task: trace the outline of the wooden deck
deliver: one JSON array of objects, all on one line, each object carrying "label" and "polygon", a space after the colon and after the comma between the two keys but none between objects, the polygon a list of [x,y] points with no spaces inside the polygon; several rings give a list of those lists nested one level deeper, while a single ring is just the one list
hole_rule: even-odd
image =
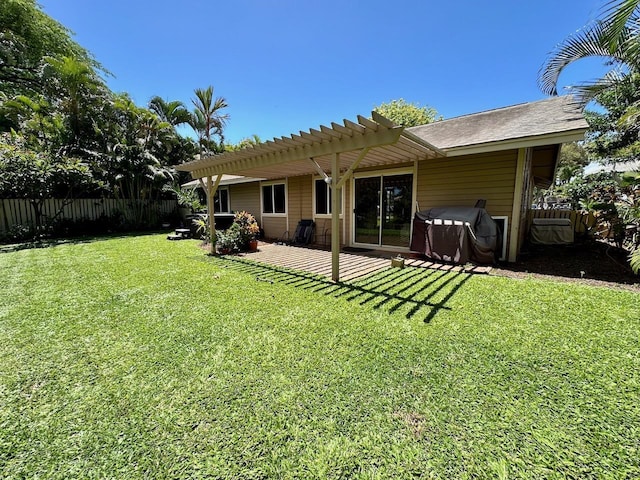
[{"label": "wooden deck", "polygon": [[[260,243],[258,251],[241,254],[241,257],[261,263],[281,267],[299,270],[331,278],[331,252],[326,250],[264,243]],[[353,280],[376,272],[391,266],[391,258],[396,255],[390,252],[374,252],[358,253],[340,252],[340,281],[346,281]],[[421,259],[405,258],[405,266],[427,268],[444,271],[487,274],[492,267],[482,266],[463,266],[437,263]]]}]

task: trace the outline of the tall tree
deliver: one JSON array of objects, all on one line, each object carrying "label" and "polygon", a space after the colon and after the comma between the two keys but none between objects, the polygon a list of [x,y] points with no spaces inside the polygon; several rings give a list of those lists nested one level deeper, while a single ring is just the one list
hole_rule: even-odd
[{"label": "tall tree", "polygon": [[422,125],[434,122],[442,119],[434,108],[426,106],[421,106],[416,103],[411,103],[407,102],[403,99],[397,99],[380,105],[373,108],[374,111],[399,125],[407,127]]},{"label": "tall tree", "polygon": [[[640,155],[640,87],[640,0],[610,0],[605,5],[602,18],[570,36],[554,50],[540,71],[538,80],[540,87],[545,93],[556,95],[559,76],[566,67],[574,62],[586,57],[601,57],[606,59],[612,68],[601,78],[591,82],[585,82],[572,88],[583,105],[594,99],[607,109],[606,113],[590,112],[588,118],[591,128],[589,147],[603,158],[616,160],[636,158]],[[624,186],[632,192],[624,195],[631,205],[617,205],[615,210],[623,209],[625,221],[640,226],[640,200],[635,196],[636,184],[632,187]],[[640,268],[640,247],[636,246],[631,255],[631,266],[637,273]],[[617,203],[611,199],[612,206]]]},{"label": "tall tree", "polygon": [[191,125],[198,135],[200,146],[201,144],[201,153],[212,152],[215,148],[212,141],[212,136],[215,135],[220,139],[221,143],[224,142],[223,129],[228,119],[228,114],[222,113],[222,110],[228,107],[225,97],[218,97],[214,98],[214,89],[212,85],[204,89],[198,88],[194,90],[195,96],[192,100],[194,108],[191,121]]},{"label": "tall tree", "polygon": [[[41,233],[43,228],[60,214],[65,206],[72,202],[76,194],[95,186],[94,178],[87,165],[83,163],[80,159],[57,155],[53,155],[47,152],[37,152],[27,147],[22,138],[17,135],[6,134],[0,134],[0,198],[23,198],[28,200],[33,210],[37,233]],[[45,219],[43,213],[43,207],[46,200],[52,198],[58,198],[63,200],[57,213],[51,218]]]},{"label": "tall tree", "polygon": [[587,136],[586,149],[596,158],[605,163],[617,163],[640,158],[640,123],[633,113],[640,102],[640,74],[634,73],[626,76],[624,80],[599,94],[596,99],[600,105],[604,107],[604,111],[586,111],[586,117],[590,126]]},{"label": "tall tree", "polygon": [[22,133],[28,146],[37,150],[52,151],[57,150],[62,144],[62,138],[64,129],[62,117],[43,95],[38,94],[31,97],[24,95],[19,95],[10,100],[3,103],[1,115],[10,120],[13,129]]},{"label": "tall tree", "polygon": [[42,92],[46,85],[42,77],[42,71],[48,57],[58,58],[68,56],[80,59],[97,68],[101,68],[86,50],[72,40],[70,31],[62,25],[44,13],[35,0],[1,0],[0,5],[0,89],[10,97],[19,94],[29,94],[35,92]]},{"label": "tall tree", "polygon": [[47,62],[50,68],[45,71],[50,84],[48,88],[53,98],[57,99],[59,108],[65,116],[69,134],[68,145],[77,146],[84,130],[91,130],[92,117],[93,110],[102,108],[108,94],[106,86],[93,67],[84,61],[73,57],[63,56],[59,58],[48,58]]},{"label": "tall tree", "polygon": [[562,184],[568,183],[572,178],[581,173],[583,169],[589,162],[587,152],[581,144],[574,142],[563,145],[560,153],[559,158],[556,176],[556,181]]},{"label": "tall tree", "polygon": [[166,101],[158,96],[154,96],[149,103],[149,109],[157,115],[163,121],[174,127],[189,123],[191,119],[191,114],[182,102],[178,101]]},{"label": "tall tree", "polygon": [[260,144],[262,141],[260,137],[256,134],[254,134],[249,137],[241,139],[238,143],[234,144],[225,144],[225,151],[235,151],[239,150]]},{"label": "tall tree", "polygon": [[175,172],[166,160],[166,153],[174,134],[172,127],[166,122],[161,121],[152,111],[137,106],[125,93],[115,96],[108,113],[105,129],[101,132],[104,137],[103,148],[94,154],[99,160],[96,164],[101,170],[103,179],[116,198],[129,201],[132,214],[130,221],[138,226],[152,222],[155,213],[152,209],[153,202],[160,198],[163,185],[173,180]]}]

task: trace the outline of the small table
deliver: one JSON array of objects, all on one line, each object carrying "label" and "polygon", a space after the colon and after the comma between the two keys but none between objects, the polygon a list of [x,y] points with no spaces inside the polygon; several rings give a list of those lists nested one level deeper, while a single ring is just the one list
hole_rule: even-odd
[{"label": "small table", "polygon": [[175,230],[175,233],[183,238],[191,238],[191,230],[189,229],[183,228],[179,228]]}]

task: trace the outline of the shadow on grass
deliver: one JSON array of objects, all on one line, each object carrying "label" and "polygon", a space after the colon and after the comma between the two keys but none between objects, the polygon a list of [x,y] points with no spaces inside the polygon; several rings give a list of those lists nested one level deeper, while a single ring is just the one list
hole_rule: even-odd
[{"label": "shadow on grass", "polygon": [[106,234],[87,235],[75,237],[61,238],[51,238],[11,244],[0,244],[0,254],[24,250],[33,249],[49,248],[61,245],[68,245],[92,243],[94,242],[122,238],[127,238],[167,233],[166,230],[153,230],[151,231],[121,232]]},{"label": "shadow on grass", "polygon": [[451,310],[447,303],[472,275],[460,272],[447,272],[411,267],[403,269],[388,268],[361,279],[345,282],[334,282],[324,277],[301,271],[290,270],[236,257],[218,257],[225,265],[253,276],[258,281],[273,283],[281,283],[339,298],[344,297],[349,301],[357,301],[362,305],[372,305],[374,309],[386,308],[390,313],[406,309],[405,317],[408,319],[416,317],[420,318],[428,324],[440,310]]}]

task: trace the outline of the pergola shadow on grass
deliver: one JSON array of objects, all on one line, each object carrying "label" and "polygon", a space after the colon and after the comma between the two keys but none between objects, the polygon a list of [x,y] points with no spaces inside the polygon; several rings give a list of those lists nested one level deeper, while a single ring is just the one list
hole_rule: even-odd
[{"label": "pergola shadow on grass", "polygon": [[358,301],[362,305],[371,304],[374,309],[385,309],[390,313],[403,310],[407,319],[418,317],[426,323],[430,322],[440,310],[452,310],[446,304],[471,277],[469,273],[439,271],[422,268],[388,268],[356,280],[344,282],[334,282],[324,277],[306,272],[277,267],[233,256],[218,257],[225,265],[255,277],[256,281],[285,284],[339,298],[343,297],[350,301]]}]

